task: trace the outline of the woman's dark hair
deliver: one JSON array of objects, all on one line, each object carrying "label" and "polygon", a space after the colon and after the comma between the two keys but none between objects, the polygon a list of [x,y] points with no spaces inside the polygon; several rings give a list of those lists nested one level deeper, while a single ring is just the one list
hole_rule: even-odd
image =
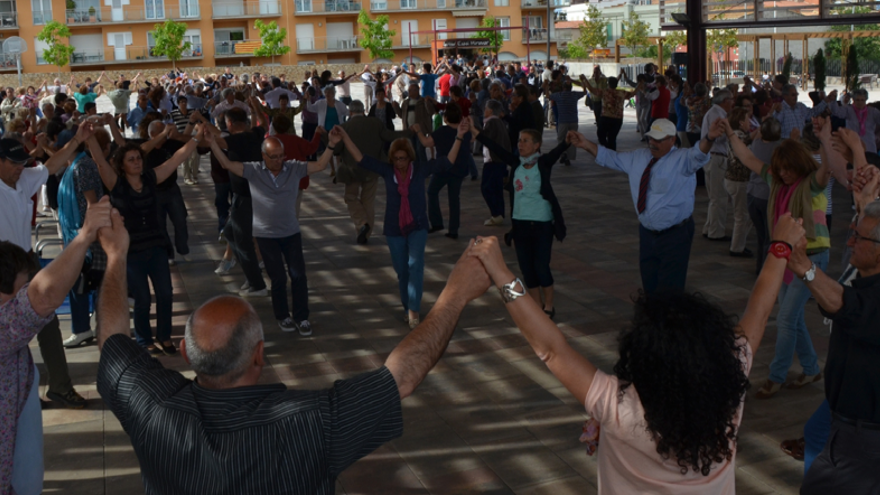
[{"label": "woman's dark hair", "polygon": [[272,126],[276,133],[281,134],[288,134],[292,127],[292,123],[289,117],[285,115],[279,114],[272,119]]},{"label": "woman's dark hair", "polygon": [[456,125],[460,123],[462,119],[462,112],[461,108],[456,102],[451,102],[446,105],[446,109],[444,115],[445,120],[450,124],[454,124]]},{"label": "woman's dark hair", "polygon": [[139,144],[128,142],[123,146],[117,148],[110,158],[110,164],[119,177],[124,178],[125,176],[124,167],[123,167],[126,154],[131,151],[135,151],[139,153],[142,159],[144,158],[144,154]]},{"label": "woman's dark hair", "polygon": [[513,88],[513,94],[519,97],[524,100],[527,100],[529,94],[528,89],[525,85],[521,84],[516,84]]},{"label": "woman's dark hair", "polygon": [[326,70],[322,72],[320,76],[320,80],[322,87],[326,85],[330,80],[332,76],[332,72],[328,70]]},{"label": "woman's dark hair", "polygon": [[675,458],[683,475],[691,469],[706,476],[710,474],[713,465],[733,458],[737,426],[733,421],[749,385],[742,358],[746,342],[736,334],[737,320],[698,294],[688,294],[674,291],[646,295],[641,291],[635,302],[635,312],[631,327],[623,331],[619,338],[620,358],[614,368],[620,384],[619,396],[621,400],[630,386],[634,384],[644,410],[647,428],[657,445],[656,451],[665,459]]},{"label": "woman's dark hair", "polygon": [[32,257],[20,247],[8,241],[0,241],[0,292],[7,294],[14,294],[14,287],[15,281],[20,273],[27,273],[29,276],[37,271],[36,263]]},{"label": "woman's dark hair", "polygon": [[149,140],[150,138],[148,130],[149,126],[152,122],[157,120],[161,121],[163,118],[161,113],[157,111],[148,111],[144,116],[140,123],[139,122],[137,131],[139,139]]},{"label": "woman's dark hair", "polygon": [[607,80],[608,88],[611,89],[616,89],[618,86],[618,79],[615,77],[608,77]]},{"label": "woman's dark hair", "polygon": [[455,85],[450,87],[449,91],[451,95],[457,97],[455,98],[459,98],[463,97],[463,92],[460,86]]}]

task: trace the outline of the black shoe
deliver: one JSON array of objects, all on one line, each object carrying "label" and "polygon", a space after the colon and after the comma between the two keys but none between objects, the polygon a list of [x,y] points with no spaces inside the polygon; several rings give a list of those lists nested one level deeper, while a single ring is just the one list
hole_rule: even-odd
[{"label": "black shoe", "polygon": [[508,232],[504,234],[504,241],[507,246],[510,247],[512,246],[512,236],[511,232]]},{"label": "black shoe", "polygon": [[729,254],[732,257],[751,258],[755,257],[752,251],[747,248],[745,248],[742,252],[738,252],[730,251]]},{"label": "black shoe", "polygon": [[167,345],[157,341],[155,344],[165,355],[172,356],[177,354],[177,350],[173,343],[173,342]]},{"label": "black shoe", "polygon": [[[547,314],[550,319],[553,320],[555,317],[556,312],[555,307],[550,311],[548,311],[544,310],[544,313]],[[542,308],[543,310],[543,305]]]},{"label": "black shoe", "polygon": [[731,237],[726,235],[722,237],[716,238],[708,237],[708,235],[705,235],[706,238],[711,241],[720,241],[729,242],[731,239]]},{"label": "black shoe", "polygon": [[458,238],[458,234],[456,233],[446,233],[445,236],[451,239],[455,240]]},{"label": "black shoe", "polygon": [[428,232],[429,234],[443,230],[444,230],[445,227],[441,226],[437,227],[431,227]]},{"label": "black shoe", "polygon": [[367,244],[368,240],[367,235],[371,232],[371,228],[369,224],[364,224],[360,229],[357,238],[357,244]]},{"label": "black shoe", "polygon": [[70,391],[63,395],[51,391],[46,394],[47,398],[54,402],[59,404],[69,409],[83,409],[86,405],[86,400],[72,388]]},{"label": "black shoe", "polygon": [[478,178],[478,176],[471,176],[471,181],[476,181]]}]

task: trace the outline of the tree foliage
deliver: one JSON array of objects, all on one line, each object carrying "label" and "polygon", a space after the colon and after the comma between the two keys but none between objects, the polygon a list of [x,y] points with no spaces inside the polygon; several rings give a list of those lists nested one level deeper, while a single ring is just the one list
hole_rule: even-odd
[{"label": "tree foliage", "polygon": [[152,51],[155,55],[167,57],[172,63],[173,68],[176,72],[176,62],[182,58],[183,52],[189,50],[193,47],[190,42],[184,42],[184,36],[188,26],[184,23],[179,23],[168,19],[162,24],[155,24],[152,33],[155,41],[155,45]]},{"label": "tree foliage", "polygon": [[[858,57],[863,60],[880,60],[880,39],[873,37],[862,37],[853,39],[853,44],[856,48]],[[841,60],[842,56],[844,39],[840,38],[832,38],[825,42],[825,56],[829,59]],[[837,32],[849,32],[852,28],[856,31],[875,30],[880,30],[880,25],[876,24],[857,24],[853,25],[838,25],[830,27],[828,31]],[[854,6],[852,7],[839,7],[831,10],[833,15],[849,14],[872,14],[876,13],[872,8],[864,6]]]},{"label": "tree foliage", "polygon": [[579,28],[579,35],[577,39],[569,43],[569,53],[575,53],[581,56],[576,58],[585,58],[592,53],[595,63],[595,50],[607,47],[608,42],[607,25],[600,12],[595,6],[591,4],[586,14],[586,18],[583,24]]},{"label": "tree foliage", "polygon": [[258,19],[255,22],[255,27],[258,31],[261,39],[261,45],[253,51],[253,55],[259,57],[271,57],[274,65],[276,56],[284,55],[290,52],[290,46],[284,45],[287,35],[287,28],[279,28],[274,20],[267,24]]},{"label": "tree foliage", "polygon": [[822,49],[820,48],[814,57],[812,62],[815,75],[814,82],[814,86],[817,91],[824,91],[826,86],[826,59]]},{"label": "tree foliage", "polygon": [[386,15],[379,15],[375,20],[370,17],[366,10],[361,9],[358,18],[360,36],[359,45],[370,52],[371,59],[386,58],[393,58],[394,54],[392,50],[392,38],[397,32],[393,30],[388,30],[389,17]]},{"label": "tree foliage", "polygon": [[783,58],[783,65],[782,69],[781,74],[786,82],[790,81],[793,59],[792,55],[790,52]]},{"label": "tree foliage", "polygon": [[621,38],[624,44],[629,50],[631,54],[636,55],[639,46],[644,46],[647,42],[649,27],[647,22],[640,20],[639,15],[633,11],[630,15],[630,19],[622,21],[622,28],[623,32]]},{"label": "tree foliage", "polygon": [[[733,28],[729,29],[707,30],[707,50],[719,54],[725,68],[723,70],[725,78],[729,78],[729,72],[726,68],[730,49],[735,48],[739,46],[737,38],[737,29]],[[714,19],[718,20],[723,20],[725,15],[721,14]]]},{"label": "tree foliage", "polygon": [[844,79],[846,83],[846,90],[851,92],[860,88],[860,82],[859,78],[860,72],[857,51],[854,46],[850,46],[847,55],[844,71],[845,76]]},{"label": "tree foliage", "polygon": [[687,31],[683,30],[679,30],[677,31],[670,31],[664,39],[664,57],[661,66],[665,66],[665,61],[667,56],[667,52],[666,48],[668,47],[669,51],[668,52],[670,60],[672,55],[679,46],[687,46]]},{"label": "tree foliage", "polygon": [[[70,58],[75,50],[75,47],[69,45],[70,32],[69,28],[65,25],[57,21],[53,20],[46,24],[37,37],[38,40],[47,44],[49,48],[42,50],[42,58],[47,62],[58,67],[59,71],[70,62]],[[68,44],[62,43],[62,39],[66,39]]]},{"label": "tree foliage", "polygon": [[[470,38],[485,38],[490,40],[490,46],[480,49],[484,53],[489,53],[494,54],[497,58],[498,52],[504,41],[503,31],[479,31],[473,34]],[[501,27],[500,22],[494,17],[487,17],[483,19],[482,26],[488,28]]]}]

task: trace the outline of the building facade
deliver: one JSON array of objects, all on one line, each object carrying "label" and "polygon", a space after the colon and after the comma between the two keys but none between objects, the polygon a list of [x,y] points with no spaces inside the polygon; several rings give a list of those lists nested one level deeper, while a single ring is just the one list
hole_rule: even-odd
[{"label": "building facade", "polygon": [[[354,0],[56,0],[0,0],[0,39],[18,35],[28,44],[28,51],[20,57],[24,73],[56,73],[58,68],[43,61],[42,52],[47,46],[36,38],[46,23],[53,19],[67,25],[71,31],[70,44],[76,49],[64,72],[82,70],[132,71],[170,66],[168,59],[153,54],[154,39],[151,32],[156,24],[170,19],[187,24],[186,38],[192,46],[178,63],[179,67],[214,67],[269,64],[273,60],[253,56],[253,50],[261,44],[254,23],[258,18],[267,23],[273,21],[288,31],[287,43],[291,53],[274,58],[277,65],[300,65],[342,63],[391,63],[388,59],[373,60],[359,44],[358,14],[363,8],[373,17],[384,14],[389,17],[388,29],[396,33],[392,36],[393,62],[412,56],[414,62],[431,60],[447,38],[470,38],[473,33],[415,34],[420,31],[469,28],[478,27],[484,17],[495,17],[505,26],[530,25],[530,30],[514,29],[504,32],[505,41],[500,48],[499,59],[504,60],[525,59],[528,52],[533,60],[547,57],[546,38],[551,40],[551,56],[556,56],[556,42],[566,40],[570,31],[557,32],[547,18],[547,0],[373,0],[368,3]],[[15,72],[15,57],[0,53],[0,72]],[[562,0],[551,0],[551,14],[563,6]],[[471,55],[475,51],[462,49]]]}]

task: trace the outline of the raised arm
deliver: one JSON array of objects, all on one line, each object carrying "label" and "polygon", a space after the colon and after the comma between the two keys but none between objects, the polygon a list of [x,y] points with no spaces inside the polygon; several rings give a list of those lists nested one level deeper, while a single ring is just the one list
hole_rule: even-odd
[{"label": "raised arm", "polygon": [[[720,118],[713,122],[713,128],[717,122],[722,121],[723,128],[728,138],[730,146],[736,156],[740,161],[744,165],[752,171],[760,175],[764,167],[764,163],[754,155],[750,149],[739,138],[736,133],[731,130],[729,125],[725,119]],[[711,150],[711,143],[706,139],[702,139],[700,143],[701,151],[705,142]],[[705,149],[704,153],[709,151]]]},{"label": "raised arm", "polygon": [[120,178],[116,172],[107,161],[99,144],[94,136],[91,136],[87,142],[92,158],[97,165],[98,171],[103,183],[107,190],[111,190],[115,187],[116,181]]},{"label": "raised arm", "polygon": [[161,183],[171,176],[176,169],[195,151],[199,141],[203,139],[205,132],[201,127],[198,132],[197,136],[193,137],[168,160],[154,169],[156,176],[157,183]]},{"label": "raised arm", "polygon": [[435,365],[447,347],[460,315],[467,303],[483,294],[490,285],[490,280],[479,260],[469,256],[467,249],[455,265],[444,289],[424,321],[415,329],[390,353],[385,363],[397,383],[401,399],[410,395]]},{"label": "raised arm", "polygon": [[[788,260],[768,253],[765,263],[751,294],[745,311],[740,321],[739,328],[742,334],[748,341],[753,354],[756,353],[764,334],[767,321],[776,301]],[[784,241],[796,249],[805,247],[806,243],[805,232],[802,226],[802,219],[793,219],[789,213],[785,213],[777,222],[771,237],[772,241]]]},{"label": "raised arm", "polygon": [[577,147],[583,149],[595,157],[598,155],[598,146],[595,142],[590,141],[582,134],[578,132],[574,131],[569,131],[567,138],[571,140],[571,144]]},{"label": "raised arm", "polygon": [[51,176],[55,174],[68,164],[69,159],[73,156],[76,150],[82,142],[85,142],[93,133],[92,125],[88,122],[80,125],[75,136],[60,150],[54,153],[44,164]]},{"label": "raised arm", "polygon": [[107,263],[98,300],[98,332],[97,339],[100,350],[108,338],[116,334],[122,334],[127,335],[130,330],[129,310],[126,298],[128,293],[126,262],[129,243],[129,235],[124,226],[124,222],[118,211],[113,210],[110,216],[111,227],[101,229],[98,236],[102,247],[107,255]]},{"label": "raised arm", "polygon": [[319,156],[317,161],[308,161],[308,174],[310,175],[324,170],[329,163],[334,153],[336,147],[342,140],[342,134],[339,129],[342,129],[338,126],[335,126],[328,135],[328,145],[324,152]]},{"label": "raised arm", "polygon": [[243,175],[244,166],[242,162],[231,161],[221,147],[217,138],[210,134],[209,133],[206,137],[210,145],[213,154],[223,168],[240,177]]}]

